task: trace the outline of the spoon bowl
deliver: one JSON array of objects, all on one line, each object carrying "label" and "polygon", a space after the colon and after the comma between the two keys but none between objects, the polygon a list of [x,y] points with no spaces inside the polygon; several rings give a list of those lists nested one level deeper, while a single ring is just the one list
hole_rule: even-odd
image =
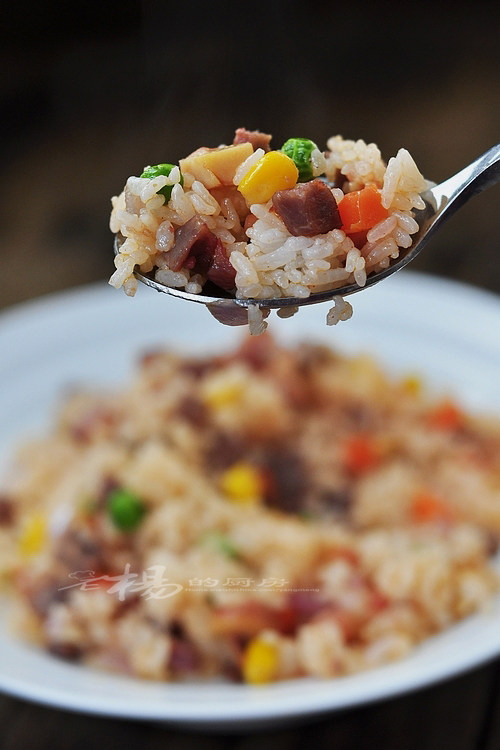
[{"label": "spoon bowl", "polygon": [[[167,286],[155,280],[153,273],[146,274],[136,271],[135,275],[138,280],[157,291],[203,305],[221,322],[228,325],[243,325],[248,323],[248,306],[258,306],[265,316],[273,309],[283,310],[284,316],[302,306],[316,304],[357,293],[389,277],[413,261],[443,224],[449,218],[473,196],[500,182],[500,144],[497,144],[469,165],[445,181],[430,188],[421,194],[426,208],[414,211],[414,217],[420,227],[413,236],[413,241],[410,247],[406,249],[400,248],[400,254],[387,268],[369,275],[364,286],[353,284],[338,287],[312,294],[306,298],[288,297],[261,299],[245,299],[235,298],[209,283],[205,285],[203,294],[189,293],[182,289]],[[116,255],[124,239],[121,235],[116,235],[114,249]]]}]

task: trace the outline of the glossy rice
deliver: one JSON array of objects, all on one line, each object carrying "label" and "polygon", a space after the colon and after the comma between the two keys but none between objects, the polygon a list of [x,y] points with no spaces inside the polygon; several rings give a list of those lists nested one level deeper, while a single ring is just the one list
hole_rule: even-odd
[{"label": "glossy rice", "polygon": [[[253,221],[243,221],[238,187],[265,152],[259,148],[237,168],[231,190],[218,193],[187,172],[183,173],[184,185],[180,185],[180,172],[178,166],[168,175],[153,179],[129,177],[122,193],[112,199],[111,230],[122,235],[124,241],[115,260],[116,269],[109,283],[133,296],[137,287],[134,269],[154,274],[158,282],[196,294],[202,293],[207,278],[186,268],[172,271],[164,258],[175,242],[175,231],[196,215],[202,216],[211,232],[221,241],[235,274],[233,295],[238,298],[259,299],[294,297],[306,298],[311,294],[351,284],[365,286],[367,275],[384,269],[412,244],[412,235],[419,229],[413,211],[425,207],[421,194],[428,187],[409,152],[403,148],[385,164],[377,145],[360,140],[354,141],[335,136],[328,140],[326,152],[314,152],[314,173],[326,181],[338,205],[347,193],[373,185],[381,192],[382,204],[388,215],[360,238],[339,228],[313,236],[293,236],[273,208],[271,200],[246,206]],[[174,185],[168,203],[157,191],[166,185]]]},{"label": "glossy rice", "polygon": [[[243,340],[237,349],[212,357],[190,358],[171,352],[151,352],[142,358],[133,381],[122,392],[77,391],[66,399],[50,432],[20,448],[12,473],[5,477],[0,494],[0,573],[11,589],[15,630],[58,657],[142,678],[171,681],[213,678],[260,683],[306,676],[329,678],[369,669],[406,656],[423,641],[465,617],[486,609],[499,584],[491,559],[500,531],[500,430],[499,421],[469,414],[449,398],[429,394],[418,377],[389,378],[369,356],[344,356],[310,343],[283,349],[266,336]],[[111,499],[115,491],[132,493],[144,511],[133,527],[122,528],[111,512]]]}]

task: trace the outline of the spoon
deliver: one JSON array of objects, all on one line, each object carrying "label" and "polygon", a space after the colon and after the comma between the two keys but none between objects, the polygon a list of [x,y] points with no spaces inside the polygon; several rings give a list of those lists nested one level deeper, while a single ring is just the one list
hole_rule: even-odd
[{"label": "spoon", "polygon": [[[312,294],[306,298],[287,297],[264,299],[238,299],[231,297],[218,288],[213,287],[213,293],[197,294],[187,292],[181,289],[170,287],[156,281],[152,275],[134,272],[138,280],[160,292],[165,293],[193,302],[204,304],[212,314],[221,322],[228,325],[244,325],[248,323],[248,306],[257,305],[266,317],[271,309],[282,309],[286,317],[286,308],[294,308],[324,302],[338,296],[343,297],[359,292],[387,278],[413,261],[446,220],[451,216],[472,197],[500,181],[500,144],[497,144],[456,174],[443,182],[432,187],[421,194],[426,205],[424,209],[414,211],[414,217],[420,227],[413,237],[412,245],[406,249],[400,248],[400,256],[387,268],[369,275],[364,286],[352,284]],[[114,250],[117,255],[124,238],[117,234]],[[204,290],[210,290],[210,285],[206,284]]]}]

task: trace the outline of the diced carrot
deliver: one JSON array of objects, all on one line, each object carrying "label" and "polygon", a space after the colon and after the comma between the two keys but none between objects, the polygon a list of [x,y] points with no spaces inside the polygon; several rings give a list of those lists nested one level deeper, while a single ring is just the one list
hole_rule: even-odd
[{"label": "diced carrot", "polygon": [[339,203],[338,207],[342,223],[342,229],[349,234],[367,231],[388,216],[388,210],[383,207],[381,200],[381,191],[374,185],[368,185],[360,190],[347,193]]},{"label": "diced carrot", "polygon": [[454,516],[453,510],[446,501],[429,491],[424,490],[415,494],[411,505],[410,512],[412,520],[417,523],[421,523],[443,521],[449,521],[453,520]]},{"label": "diced carrot", "polygon": [[372,436],[361,434],[351,436],[345,441],[342,448],[342,461],[345,469],[350,473],[354,475],[360,475],[368,472],[377,467],[380,462],[380,451],[375,441]]},{"label": "diced carrot", "polygon": [[464,415],[462,411],[454,402],[447,400],[435,407],[428,415],[428,422],[431,427],[446,431],[453,431],[458,429],[463,426],[464,420]]}]

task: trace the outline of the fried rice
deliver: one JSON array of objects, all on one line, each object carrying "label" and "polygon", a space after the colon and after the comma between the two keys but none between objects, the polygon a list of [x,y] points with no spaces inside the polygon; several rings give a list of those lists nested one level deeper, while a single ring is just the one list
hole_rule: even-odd
[{"label": "fried rice", "polygon": [[239,347],[222,355],[195,358],[161,350],[142,356],[135,379],[122,392],[77,391],[68,396],[50,433],[22,447],[0,493],[0,573],[11,591],[15,629],[56,656],[113,671],[155,680],[222,678],[255,684],[305,676],[334,677],[369,669],[407,655],[423,641],[461,619],[486,608],[499,583],[490,559],[500,532],[500,423],[467,412],[451,399],[430,394],[419,377],[389,378],[368,355],[346,356],[310,343],[285,349],[266,336],[242,340]]},{"label": "fried rice", "polygon": [[[376,144],[345,139],[339,135],[329,138],[325,152],[307,139],[290,139],[279,150],[270,150],[270,135],[238,128],[232,145],[198,149],[175,165],[162,164],[146,168],[141,177],[129,176],[123,191],[112,199],[111,230],[122,238],[110,284],[134,296],[137,286],[134,270],[153,275],[157,282],[195,294],[223,294],[242,299],[307,298],[313,293],[351,285],[364,286],[368,275],[386,268],[412,243],[412,235],[419,229],[413,212],[426,206],[420,194],[428,185],[408,151],[402,148],[386,165]],[[339,299],[329,324],[348,317],[349,304]]]}]

